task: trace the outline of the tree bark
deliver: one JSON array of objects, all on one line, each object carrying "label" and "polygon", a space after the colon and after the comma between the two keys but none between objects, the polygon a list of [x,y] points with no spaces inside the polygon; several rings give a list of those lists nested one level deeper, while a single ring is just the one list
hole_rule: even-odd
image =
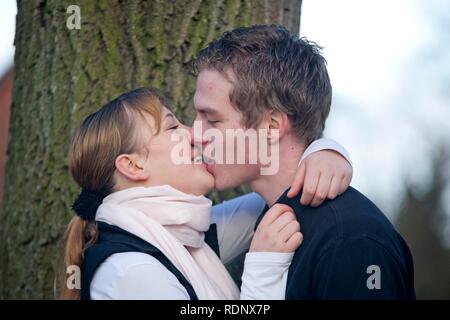
[{"label": "tree bark", "polygon": [[75,1],[81,10],[81,30],[66,28],[67,9],[74,1],[18,0],[18,11],[16,23],[16,39],[15,74],[11,115],[5,195],[0,216],[0,297],[5,298],[53,298],[53,282],[58,243],[72,214],[70,206],[79,189],[70,177],[67,164],[68,147],[74,131],[86,116],[122,92],[141,86],[153,86],[161,88],[172,100],[175,113],[182,121],[193,120],[192,96],[195,82],[188,70],[188,62],[209,42],[225,31],[235,27],[261,23],[285,24],[294,33],[299,33],[301,0],[274,1],[270,0],[192,0],[162,1],[81,0]]}]

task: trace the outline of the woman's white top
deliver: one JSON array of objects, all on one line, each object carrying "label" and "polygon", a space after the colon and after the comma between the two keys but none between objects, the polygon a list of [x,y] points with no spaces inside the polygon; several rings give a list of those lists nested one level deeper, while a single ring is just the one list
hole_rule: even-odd
[{"label": "woman's white top", "polygon": [[[153,256],[138,252],[116,253],[107,258],[99,267],[95,273],[90,286],[91,299],[95,300],[116,299],[138,299],[169,300],[176,299],[181,300],[190,299],[188,293],[175,276]],[[250,193],[212,207],[211,223],[216,223],[221,260],[226,266],[250,247],[256,221],[267,203],[256,193]],[[288,270],[294,253],[248,252],[245,257],[240,298],[253,300],[274,299],[284,299],[287,280]],[[338,143],[328,139],[320,139],[315,142],[305,151],[310,153],[325,149],[332,149],[340,153],[350,161],[348,155]]]}]

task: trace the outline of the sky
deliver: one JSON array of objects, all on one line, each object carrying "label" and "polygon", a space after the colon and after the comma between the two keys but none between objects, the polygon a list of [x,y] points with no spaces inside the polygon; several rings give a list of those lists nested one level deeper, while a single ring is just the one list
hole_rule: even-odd
[{"label": "sky", "polygon": [[[450,26],[450,3],[446,0],[363,0],[303,0],[300,34],[322,46],[333,86],[333,101],[331,114],[327,123],[326,136],[336,140],[349,150],[355,170],[352,185],[373,199],[391,219],[401,203],[405,181],[411,182],[419,188],[425,188],[429,180],[432,160],[438,145],[450,140]],[[2,0],[0,14],[0,75],[4,73],[13,62],[16,0]],[[447,196],[442,200],[450,213],[450,189]]]},{"label": "sky", "polygon": [[0,76],[2,76],[9,68],[13,63],[14,52],[14,48],[13,41],[14,43],[15,25],[15,18],[17,11],[16,0],[2,0],[0,6],[0,35],[1,33],[0,42]]},{"label": "sky", "polygon": [[[426,188],[431,174],[432,160],[439,144],[450,142],[450,54],[450,44],[448,32],[450,28],[450,2],[438,0],[425,1],[411,0],[367,0],[363,1],[351,0],[303,0],[300,34],[324,47],[323,53],[328,63],[328,68],[333,88],[332,110],[327,123],[326,136],[335,139],[349,150],[354,163],[354,178],[352,184],[373,199],[391,219],[400,205],[406,180],[420,188]],[[443,199],[443,203],[450,212],[450,191]]]}]

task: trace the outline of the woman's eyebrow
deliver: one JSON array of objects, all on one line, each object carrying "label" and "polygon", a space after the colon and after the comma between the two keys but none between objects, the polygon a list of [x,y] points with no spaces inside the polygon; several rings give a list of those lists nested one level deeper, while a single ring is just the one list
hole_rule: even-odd
[{"label": "woman's eyebrow", "polygon": [[164,122],[165,121],[169,118],[175,119],[174,115],[171,113],[167,113],[164,118]]},{"label": "woman's eyebrow", "polygon": [[175,122],[176,122],[176,120],[175,116],[171,113],[167,113],[164,117],[163,122],[168,125],[170,126],[171,125]]}]

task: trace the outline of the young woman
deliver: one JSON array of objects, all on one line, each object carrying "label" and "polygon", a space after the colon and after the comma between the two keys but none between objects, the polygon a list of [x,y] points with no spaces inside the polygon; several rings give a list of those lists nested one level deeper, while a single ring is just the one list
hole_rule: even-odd
[{"label": "young woman", "polygon": [[[169,110],[167,101],[155,89],[141,88],[122,95],[87,117],[76,133],[72,143],[69,159],[70,172],[82,191],[73,206],[76,215],[72,219],[66,232],[61,283],[61,298],[68,299],[283,299],[288,268],[294,252],[302,240],[298,222],[288,207],[275,205],[264,217],[256,232],[264,233],[266,237],[258,237],[250,244],[253,223],[262,210],[260,198],[251,194],[224,204],[216,213],[224,210],[228,213],[214,219],[217,225],[211,228],[211,201],[203,196],[214,187],[214,179],[201,162],[193,161],[189,164],[175,164],[171,157],[173,149],[178,142],[171,139],[173,131],[184,128]],[[246,257],[241,294],[217,254],[227,262],[250,247],[250,251]],[[66,269],[72,265],[82,267],[82,290],[68,288]],[[187,134],[182,142],[192,150],[192,160],[201,156],[191,145],[190,139]],[[233,233],[227,224],[233,223],[242,233]],[[243,228],[243,218],[248,226]]]}]

